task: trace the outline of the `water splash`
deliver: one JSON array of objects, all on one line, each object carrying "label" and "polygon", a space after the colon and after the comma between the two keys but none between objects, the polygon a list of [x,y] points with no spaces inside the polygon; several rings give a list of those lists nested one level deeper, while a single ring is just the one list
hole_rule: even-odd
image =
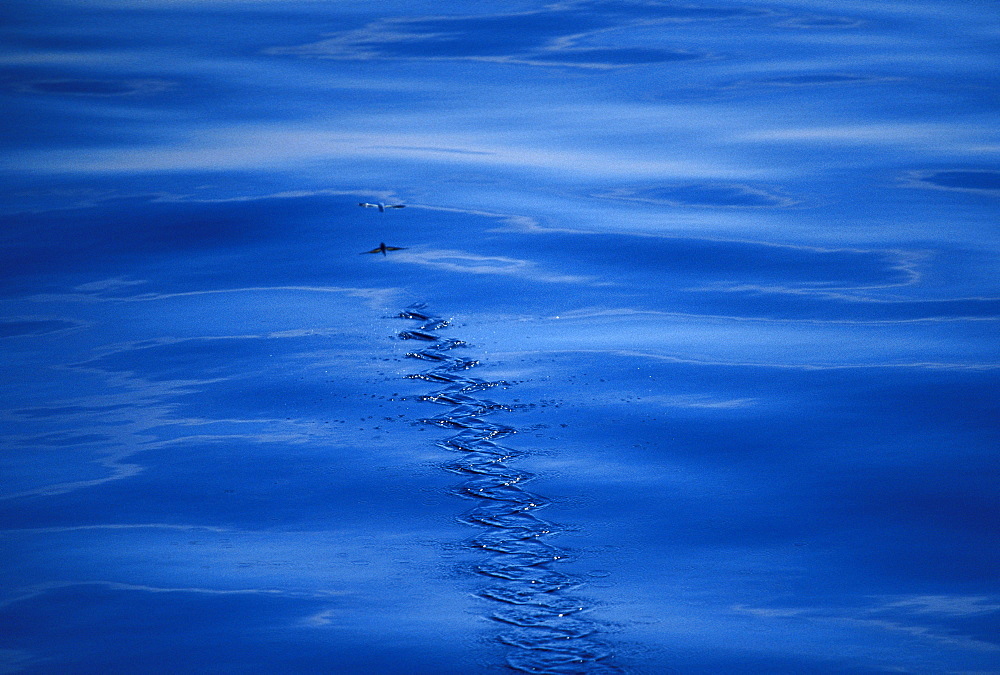
[{"label": "water splash", "polygon": [[540,675],[599,675],[623,673],[620,669],[603,661],[612,655],[609,647],[593,637],[598,626],[584,616],[588,608],[586,599],[570,594],[583,583],[577,577],[552,569],[555,564],[570,557],[568,552],[544,540],[559,531],[559,526],[534,514],[549,503],[549,499],[521,487],[535,476],[506,464],[522,454],[497,442],[518,431],[513,427],[483,419],[486,415],[512,410],[508,406],[472,394],[500,386],[510,386],[507,382],[482,380],[465,374],[481,362],[450,354],[451,349],[468,346],[460,340],[440,337],[435,331],[449,327],[450,321],[429,313],[424,304],[412,304],[397,316],[421,322],[418,328],[397,332],[399,339],[422,341],[426,346],[405,356],[434,364],[430,368],[406,377],[445,385],[439,390],[416,397],[422,401],[448,407],[444,412],[420,421],[458,432],[436,444],[441,448],[459,455],[442,467],[465,478],[452,492],[476,504],[459,519],[481,531],[465,543],[485,556],[472,569],[492,581],[477,594],[496,604],[489,617],[507,627],[496,639],[508,646],[507,663],[513,670]]}]

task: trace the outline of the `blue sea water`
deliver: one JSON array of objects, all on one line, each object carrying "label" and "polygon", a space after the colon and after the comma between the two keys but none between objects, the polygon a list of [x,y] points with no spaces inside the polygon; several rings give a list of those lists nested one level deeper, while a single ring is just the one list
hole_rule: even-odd
[{"label": "blue sea water", "polygon": [[[621,0],[479,2],[232,0],[9,0],[0,10],[0,96],[4,113],[0,328],[4,452],[0,461],[0,673],[633,673],[1000,673],[997,482],[1000,159],[997,108],[1000,10],[989,1],[709,3]],[[406,204],[383,213],[358,203]],[[383,243],[403,250],[362,255]]]}]

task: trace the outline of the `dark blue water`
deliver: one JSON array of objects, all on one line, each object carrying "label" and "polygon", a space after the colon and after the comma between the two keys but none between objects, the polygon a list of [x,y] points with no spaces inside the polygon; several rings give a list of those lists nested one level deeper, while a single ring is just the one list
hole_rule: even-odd
[{"label": "dark blue water", "polygon": [[[997,487],[1000,141],[997,136],[997,8],[990,2],[696,4],[586,0],[563,3],[283,2],[260,0],[13,0],[0,9],[0,94],[4,121],[0,244],[2,387],[0,672],[19,673],[725,673],[1000,673]],[[407,205],[402,209],[359,208],[361,202]]]}]

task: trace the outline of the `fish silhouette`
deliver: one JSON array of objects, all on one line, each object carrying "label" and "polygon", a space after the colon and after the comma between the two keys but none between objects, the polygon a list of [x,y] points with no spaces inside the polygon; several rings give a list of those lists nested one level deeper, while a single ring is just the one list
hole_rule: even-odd
[{"label": "fish silhouette", "polygon": [[359,203],[359,206],[369,208],[377,208],[381,212],[385,212],[386,209],[398,209],[405,208],[405,205],[401,204],[396,204],[390,205],[383,203],[366,203],[362,202],[364,203]]},{"label": "fish silhouette", "polygon": [[392,251],[405,250],[405,247],[398,247],[388,246],[382,241],[378,247],[373,249],[369,251],[362,252],[361,254],[376,254],[380,252],[385,256],[387,255],[387,251]]}]

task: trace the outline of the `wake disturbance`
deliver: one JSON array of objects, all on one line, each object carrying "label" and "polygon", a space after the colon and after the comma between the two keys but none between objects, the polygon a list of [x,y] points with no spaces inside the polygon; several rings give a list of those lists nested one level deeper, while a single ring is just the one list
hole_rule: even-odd
[{"label": "wake disturbance", "polygon": [[490,414],[512,410],[509,406],[483,398],[479,393],[494,387],[510,386],[508,382],[481,380],[466,373],[480,363],[452,351],[468,346],[460,340],[442,337],[435,332],[448,327],[450,322],[427,311],[424,304],[414,304],[399,313],[397,317],[421,322],[416,329],[398,331],[397,337],[423,345],[405,356],[432,364],[428,369],[405,376],[444,386],[417,399],[448,408],[441,413],[419,421],[458,432],[435,444],[459,456],[442,467],[465,478],[452,489],[456,495],[474,502],[473,508],[460,516],[461,521],[480,530],[465,545],[482,552],[483,558],[473,569],[492,582],[477,594],[495,604],[489,617],[507,627],[496,638],[509,647],[506,663],[515,670],[542,675],[599,675],[623,672],[601,661],[612,655],[609,647],[592,637],[597,631],[596,625],[583,616],[588,607],[584,599],[571,594],[583,582],[552,567],[569,554],[545,540],[560,531],[558,526],[533,514],[550,503],[545,497],[522,488],[535,474],[508,466],[508,462],[522,454],[497,442],[517,431],[514,427],[482,419]]}]

